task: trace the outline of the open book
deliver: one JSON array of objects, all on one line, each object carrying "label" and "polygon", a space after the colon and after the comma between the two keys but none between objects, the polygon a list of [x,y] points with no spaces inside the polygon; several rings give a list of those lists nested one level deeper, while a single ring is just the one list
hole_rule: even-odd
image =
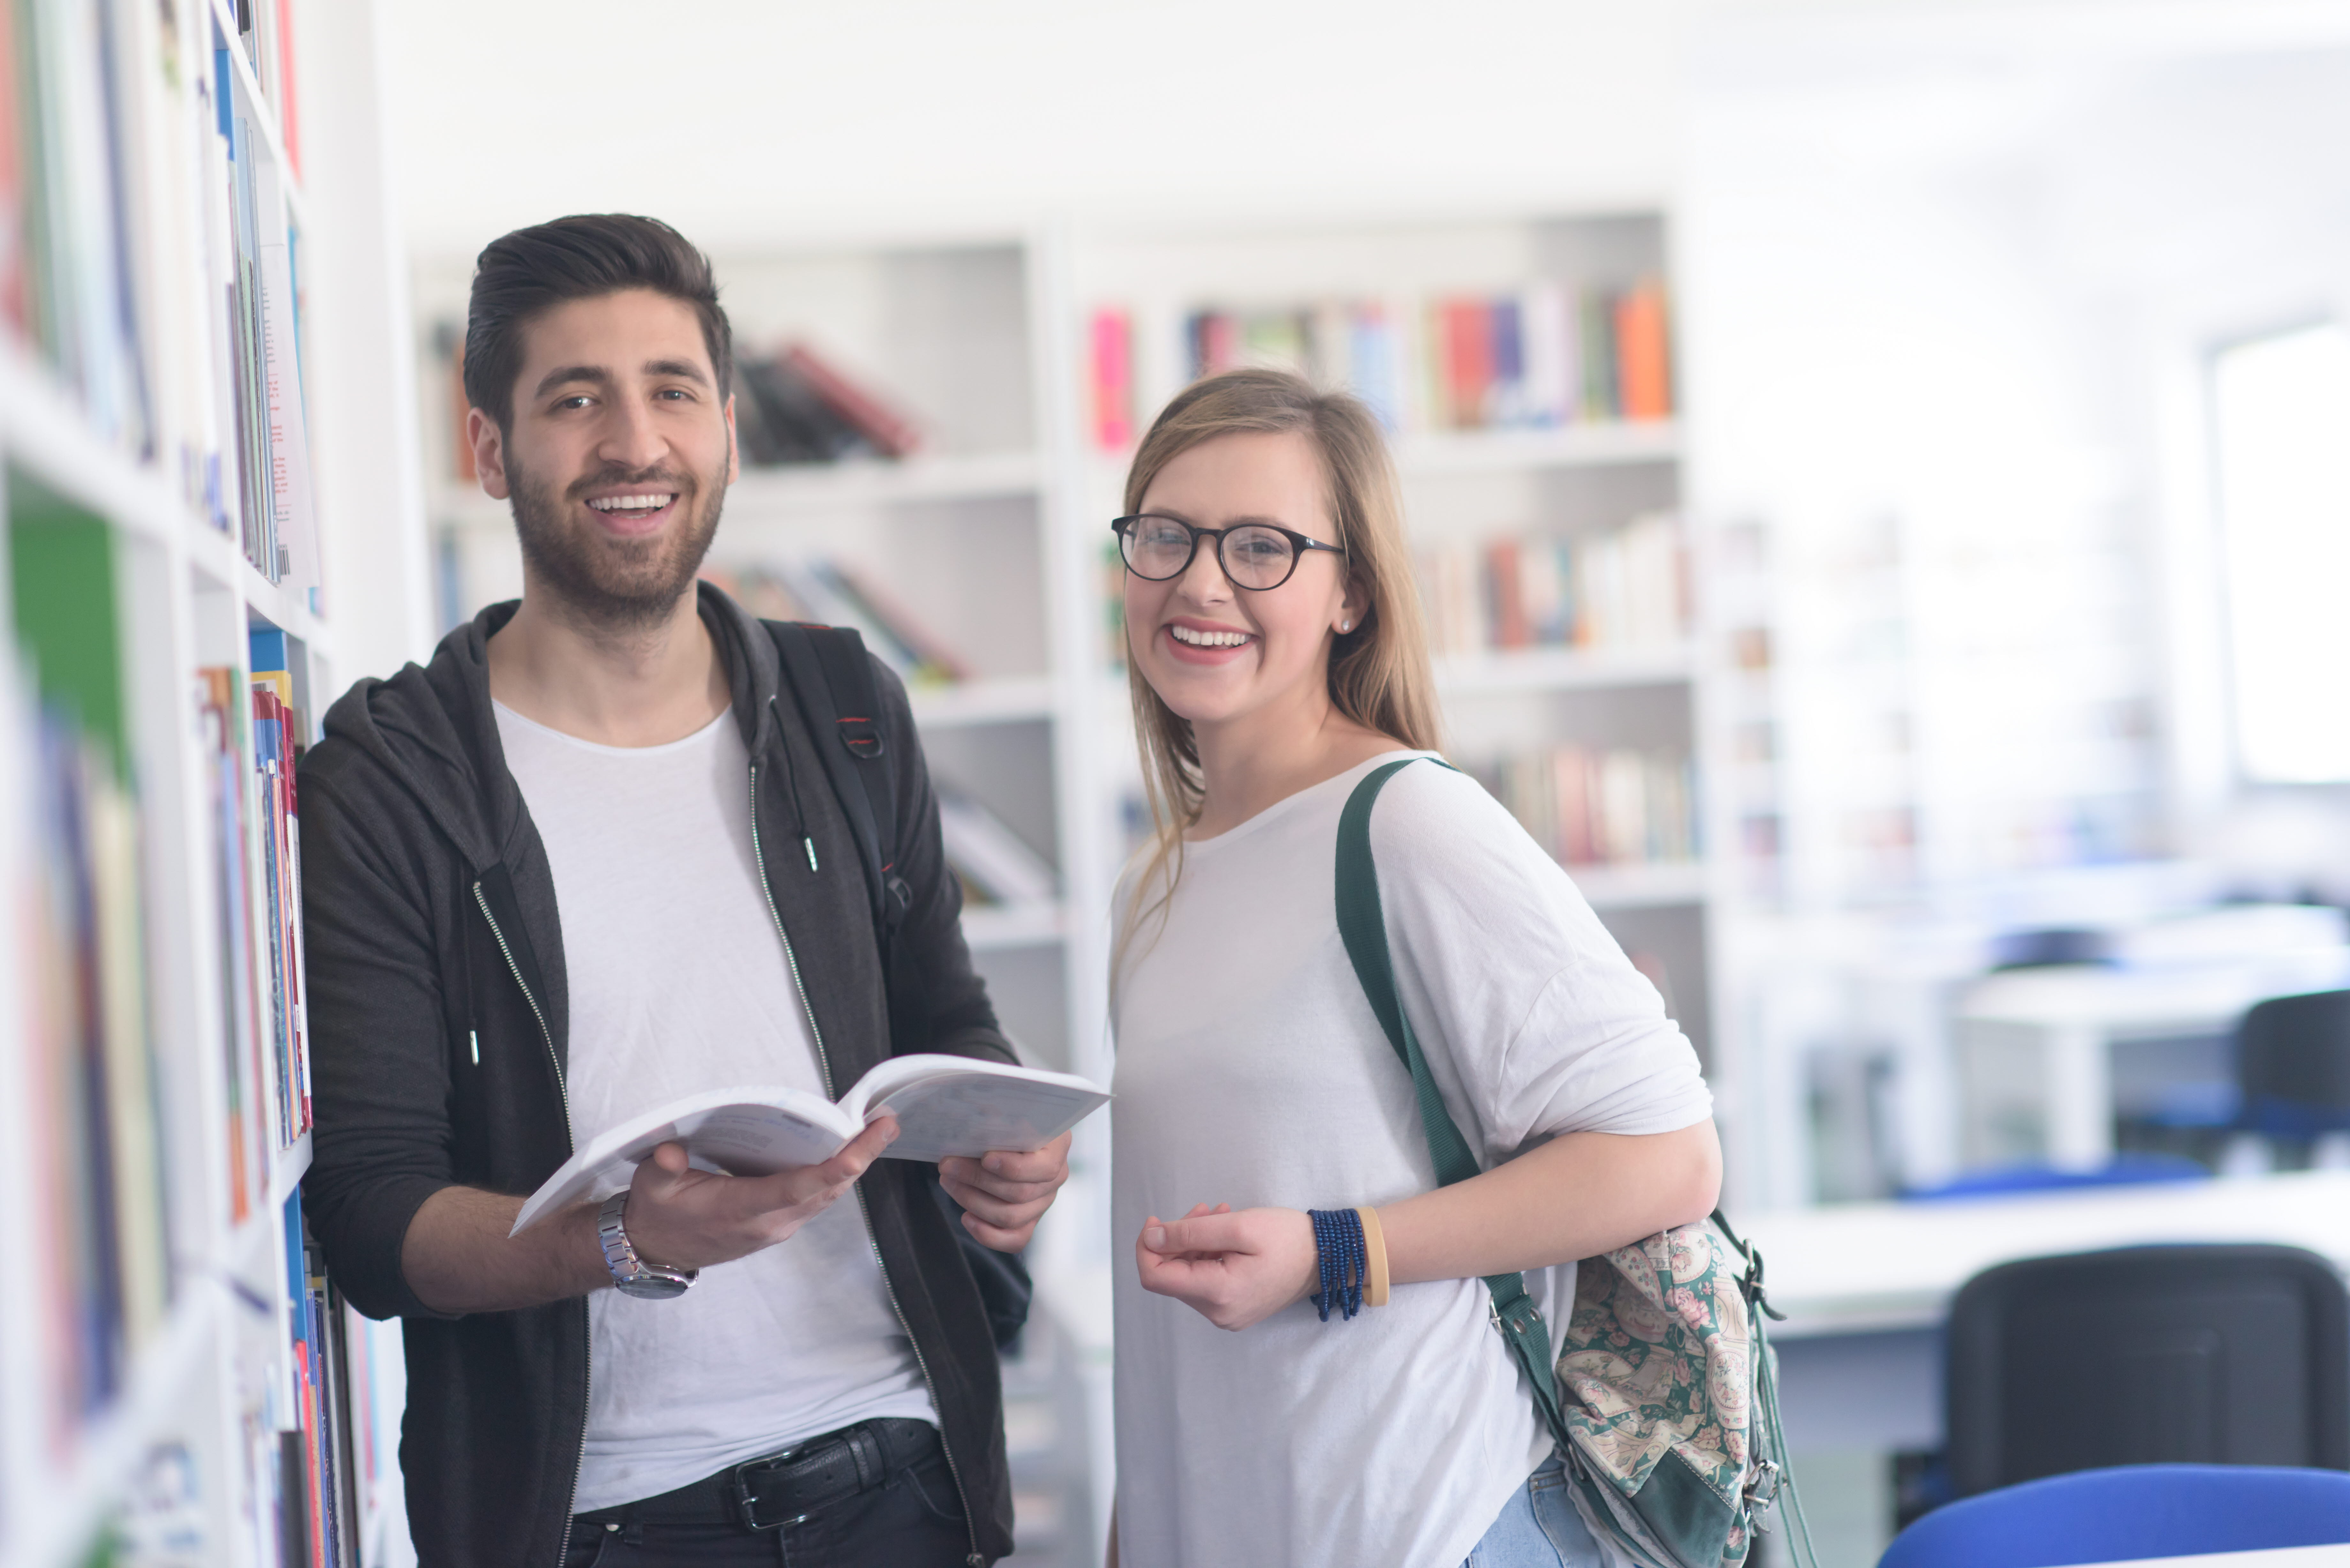
[{"label": "open book", "polygon": [[898,1117],[901,1133],[884,1158],[928,1161],[998,1150],[1032,1151],[1048,1143],[1110,1099],[1107,1092],[1082,1077],[955,1055],[927,1054],[893,1057],[875,1066],[836,1104],[811,1091],[789,1086],[760,1085],[719,1089],[681,1098],[612,1127],[580,1148],[525,1201],[510,1233],[518,1234],[549,1213],[627,1187],[636,1166],[663,1142],[682,1142],[694,1168],[731,1175],[765,1175],[828,1159],[885,1110]]}]

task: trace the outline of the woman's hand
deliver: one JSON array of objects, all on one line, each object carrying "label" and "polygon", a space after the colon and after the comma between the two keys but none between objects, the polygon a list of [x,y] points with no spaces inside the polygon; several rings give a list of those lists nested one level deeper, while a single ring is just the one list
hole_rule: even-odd
[{"label": "woman's hand", "polygon": [[1242,1330],[1313,1293],[1319,1285],[1318,1251],[1310,1218],[1303,1211],[1271,1207],[1233,1212],[1229,1205],[1198,1205],[1182,1219],[1169,1223],[1152,1216],[1135,1243],[1138,1266],[1143,1288],[1186,1303],[1220,1328]]}]

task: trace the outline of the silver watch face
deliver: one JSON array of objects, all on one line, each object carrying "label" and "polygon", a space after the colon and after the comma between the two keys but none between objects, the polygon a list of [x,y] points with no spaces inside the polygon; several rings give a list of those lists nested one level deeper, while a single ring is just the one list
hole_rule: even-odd
[{"label": "silver watch face", "polygon": [[692,1282],[691,1278],[668,1270],[649,1268],[640,1262],[638,1272],[631,1278],[616,1281],[614,1289],[624,1294],[645,1299],[670,1299],[683,1294]]}]

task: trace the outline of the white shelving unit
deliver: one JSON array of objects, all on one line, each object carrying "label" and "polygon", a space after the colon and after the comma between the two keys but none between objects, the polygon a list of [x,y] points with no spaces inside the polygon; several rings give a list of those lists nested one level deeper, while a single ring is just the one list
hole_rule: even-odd
[{"label": "white shelving unit", "polygon": [[[1617,288],[1670,270],[1663,223],[1656,214],[1532,214],[1467,220],[1213,229],[1103,228],[1069,236],[1072,332],[1097,309],[1120,310],[1130,323],[1136,432],[1192,374],[1186,322],[1198,310],[1309,312],[1327,301],[1378,301],[1393,320],[1450,297],[1512,296],[1535,284]],[[1503,535],[1586,543],[1648,513],[1675,511],[1680,500],[1681,429],[1675,420],[1571,421],[1544,428],[1438,429],[1409,410],[1393,447],[1416,546],[1473,548]],[[1436,669],[1451,753],[1468,764],[1512,752],[1565,744],[1661,748],[1697,758],[1700,778],[1711,774],[1707,662],[1690,618],[1676,640],[1629,645],[1544,647],[1440,655]],[[1709,1055],[1713,1045],[1709,926],[1718,873],[1701,833],[1698,859],[1573,866],[1575,879],[1628,947],[1659,961],[1686,1029]],[[1091,789],[1094,830],[1122,847],[1139,806],[1121,675],[1102,703],[1111,711]],[[1084,518],[1076,545],[1103,593],[1103,544],[1093,536],[1119,506],[1128,454],[1087,450],[1083,467]],[[1095,679],[1117,673],[1100,630],[1092,637]],[[1108,881],[1071,896],[1107,903]],[[1423,328],[1415,319],[1399,329],[1407,347]],[[1085,387],[1085,366],[1071,359],[1073,387]]]},{"label": "white shelving unit", "polygon": [[[229,668],[231,702],[247,703],[253,633],[285,633],[294,705],[311,728],[343,676],[378,659],[377,644],[355,658],[303,573],[273,582],[213,522],[198,475],[208,451],[234,491],[239,462],[217,349],[222,256],[205,232],[206,147],[221,101],[250,127],[257,243],[295,247],[299,358],[288,381],[311,414],[365,380],[404,386],[409,366],[359,346],[395,303],[317,261],[391,248],[380,171],[358,154],[377,144],[370,2],[260,6],[245,38],[229,0],[165,0],[135,7],[18,6],[40,90],[8,130],[39,189],[9,192],[11,202],[47,202],[50,231],[13,236],[10,265],[34,276],[28,317],[48,348],[0,328],[0,443],[9,564],[0,566],[0,881],[20,927],[0,950],[0,1175],[24,1202],[17,1289],[0,1301],[0,1565],[43,1568],[95,1561],[233,1568],[281,1563],[286,1512],[307,1505],[276,1465],[296,1411],[288,1215],[310,1157],[310,1135],[279,1116],[270,1040],[254,1056],[264,1076],[239,1090],[264,1124],[237,1219],[229,1076],[246,1042],[230,1037],[224,986],[246,937],[224,921],[212,791],[217,757],[200,725],[200,670]],[[124,876],[88,872],[92,907],[117,916],[133,961],[74,970],[81,947],[39,891],[73,861],[64,840],[38,835],[35,799],[98,799],[104,782],[72,792],[33,744],[38,703],[127,798],[137,846]],[[322,560],[340,527],[424,559],[421,522],[354,483],[311,443],[307,468]],[[339,1511],[349,1562],[402,1561],[394,1477],[359,1475],[357,1508]],[[92,1031],[103,1033],[107,1098],[83,1094],[80,1120],[59,1113],[61,1074],[88,1073]],[[160,1305],[150,1312],[130,1287],[84,1288],[116,1267],[161,1271]],[[259,867],[259,784],[244,758],[242,861]],[[397,1339],[352,1324],[353,1374],[392,1356]],[[131,1187],[145,1169],[163,1235],[150,1265],[134,1231],[151,1222]],[[303,168],[280,127],[287,84],[305,93]],[[255,945],[255,1000],[268,1030],[269,954]],[[71,1012],[37,1011],[64,985],[85,997]],[[389,1451],[380,1429],[358,1435],[362,1451]],[[296,453],[291,424],[275,435],[281,459]],[[116,1376],[77,1371],[107,1360],[120,1344]]]}]

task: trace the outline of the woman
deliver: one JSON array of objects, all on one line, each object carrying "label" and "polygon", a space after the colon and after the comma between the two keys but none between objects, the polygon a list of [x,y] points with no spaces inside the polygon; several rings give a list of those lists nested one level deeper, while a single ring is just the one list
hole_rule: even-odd
[{"label": "woman", "polygon": [[[1333,882],[1337,815],[1356,784],[1382,761],[1435,754],[1432,685],[1391,466],[1365,407],[1281,372],[1243,369],[1194,384],[1162,412],[1136,455],[1119,522],[1131,693],[1159,836],[1120,883],[1116,950],[1115,1223],[1135,1241],[1136,1270],[1117,1282],[1118,1496],[1113,1546],[1122,1568],[1354,1568],[1597,1563],[1529,1396],[1489,1317],[1485,1274],[1522,1269],[1555,1334],[1567,1322],[1575,1261],[1705,1215],[1715,1202],[1721,1158],[1693,1051],[1561,870],[1473,781],[1430,762],[1400,770],[1379,798],[1370,830],[1400,994],[1450,1111],[1484,1168],[1473,1179],[1437,1189],[1410,1083],[1365,999],[1336,929]],[[1315,1210],[1373,1209],[1394,1287],[1388,1305],[1320,1314]]]}]

